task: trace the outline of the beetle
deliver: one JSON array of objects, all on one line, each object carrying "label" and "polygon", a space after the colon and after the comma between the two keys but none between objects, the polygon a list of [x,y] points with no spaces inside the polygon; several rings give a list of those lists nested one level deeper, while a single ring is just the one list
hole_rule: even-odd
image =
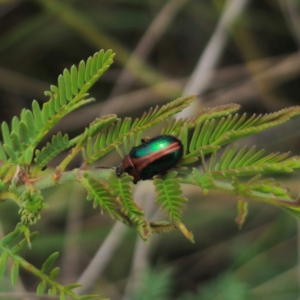
[{"label": "beetle", "polygon": [[125,172],[132,176],[135,184],[141,180],[151,179],[153,176],[164,173],[176,165],[181,159],[183,157],[184,149],[182,142],[177,138],[171,135],[162,135],[149,139],[142,139],[142,144],[132,148],[129,154],[125,155],[121,164],[116,169],[116,175],[119,176]]}]

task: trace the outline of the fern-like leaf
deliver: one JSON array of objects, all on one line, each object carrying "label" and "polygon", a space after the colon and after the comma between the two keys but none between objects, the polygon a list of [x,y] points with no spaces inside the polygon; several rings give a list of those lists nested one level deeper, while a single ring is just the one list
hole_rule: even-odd
[{"label": "fern-like leaf", "polygon": [[91,101],[91,99],[86,99],[88,95],[87,92],[99,78],[111,65],[114,54],[110,51],[105,52],[102,50],[96,53],[93,57],[88,59],[86,64],[82,61],[77,69],[74,65],[70,71],[64,70],[63,74],[58,77],[58,87],[51,86],[51,91],[44,93],[50,97],[49,101],[45,103],[41,109],[37,101],[33,101],[32,106],[32,111],[25,109],[21,112],[20,120],[16,117],[12,120],[11,130],[6,122],[2,122],[2,127],[3,145],[0,145],[0,159],[7,161],[9,160],[22,166],[30,164],[32,160],[35,149],[48,131],[63,117],[75,109]]},{"label": "fern-like leaf", "polygon": [[185,204],[187,201],[187,199],[181,196],[182,193],[178,179],[176,178],[177,172],[171,172],[161,178],[159,177],[154,177],[154,183],[156,191],[158,196],[157,203],[161,205],[163,210],[166,209],[171,220],[172,221],[178,221],[181,219],[182,209],[185,208]]},{"label": "fern-like leaf", "polygon": [[123,221],[120,217],[118,213],[120,209],[120,205],[112,195],[108,189],[108,186],[101,181],[100,181],[93,177],[87,174],[85,174],[85,175],[81,180],[81,182],[86,189],[88,193],[87,199],[90,200],[94,200],[94,207],[96,207],[100,204],[101,209],[107,211],[112,218],[116,217],[118,219],[122,221]]},{"label": "fern-like leaf", "polygon": [[173,223],[172,223],[165,221],[160,221],[156,222],[150,222],[150,226],[153,232],[156,233],[164,233],[169,232],[177,228],[176,227]]},{"label": "fern-like leaf", "polygon": [[211,189],[215,188],[213,177],[211,173],[209,172],[202,174],[200,173],[198,169],[194,168],[193,167],[192,173],[193,183],[197,186],[201,187],[204,193],[207,193],[209,189]]},{"label": "fern-like leaf", "polygon": [[38,232],[30,233],[28,231],[28,236],[25,236],[27,237],[23,239],[13,247],[11,248],[11,252],[14,254],[18,253],[20,251],[29,246],[29,241],[30,243],[38,236]]},{"label": "fern-like leaf", "polygon": [[[195,95],[186,97],[180,98],[173,101],[168,104],[161,107],[161,109],[155,108],[156,109],[151,108],[149,111],[144,113],[140,119],[136,119],[132,124],[130,118],[127,118],[122,121],[120,119],[114,126],[110,126],[108,130],[99,137],[95,142],[93,149],[94,153],[88,157],[87,156],[86,163],[89,165],[93,163],[106,154],[119,146],[123,143],[126,136],[133,140],[137,141],[137,137],[140,136],[141,132],[161,122],[167,118],[179,112],[185,108],[193,101],[196,99]],[[91,145],[89,149],[92,149]]]},{"label": "fern-like leaf", "polygon": [[133,222],[135,222],[139,223],[144,215],[144,214],[136,204],[133,199],[132,190],[132,178],[128,175],[125,173],[121,175],[123,176],[112,178],[110,181],[108,187],[109,191],[116,197],[117,201],[121,202],[122,204],[123,213],[127,215]]},{"label": "fern-like leaf", "polygon": [[151,229],[148,222],[144,217],[144,213],[137,205],[134,201],[132,193],[132,177],[124,173],[119,177],[111,178],[108,187],[109,192],[112,194],[121,205],[121,212],[130,220],[131,224],[138,232],[142,238],[142,239],[147,240],[151,234]]},{"label": "fern-like leaf", "polygon": [[4,181],[0,179],[0,193],[7,191],[8,191],[9,187]]},{"label": "fern-like leaf", "polygon": [[117,141],[119,135],[123,136],[130,131],[131,125],[131,118],[126,118],[123,120],[119,119],[116,123],[111,125],[98,136],[95,141],[89,139],[86,149],[83,149],[83,156],[88,164],[93,162],[113,150],[122,143],[121,139]]},{"label": "fern-like leaf", "polygon": [[55,252],[51,254],[43,264],[42,267],[41,271],[44,273],[48,273],[52,267],[52,266],[56,260],[58,258],[59,254],[58,252]]},{"label": "fern-like leaf", "polygon": [[75,145],[79,145],[79,147],[81,147],[85,144],[88,139],[93,137],[110,125],[116,121],[117,121],[117,116],[114,114],[110,114],[112,115],[108,115],[101,117],[103,118],[98,118],[93,121],[88,128],[85,129],[84,133],[71,140],[69,145],[71,146],[77,144]]},{"label": "fern-like leaf", "polygon": [[14,261],[14,262],[11,269],[11,281],[14,286],[17,282],[19,275],[19,263],[16,261]]},{"label": "fern-like leaf", "polygon": [[[233,115],[229,115],[227,118],[223,118],[218,122],[214,126],[211,132],[211,136],[209,138],[209,143],[221,146],[232,142],[238,139],[249,135],[258,133],[262,131],[279,125],[295,116],[300,115],[300,107],[291,107],[274,113],[263,115],[253,115],[247,119],[246,113],[241,116],[237,114]],[[205,125],[205,121],[201,130],[203,130],[203,126],[212,126],[210,125]]]},{"label": "fern-like leaf", "polygon": [[17,228],[12,232],[7,235],[0,240],[0,245],[3,247],[10,243],[15,242],[21,235],[20,227],[18,225]]},{"label": "fern-like leaf", "polygon": [[293,172],[294,169],[300,169],[300,157],[296,156],[292,157],[288,157],[290,153],[272,153],[264,156],[265,151],[261,150],[257,151],[255,146],[249,149],[244,147],[238,151],[237,145],[233,146],[227,146],[219,160],[215,164],[215,154],[211,158],[211,163],[210,163],[212,174],[214,178],[234,175],[235,176],[249,176],[257,174],[281,173]]},{"label": "fern-like leaf", "polygon": [[36,150],[35,155],[35,161],[39,168],[41,169],[45,166],[55,157],[60,153],[69,148],[69,138],[67,134],[66,133],[63,137],[60,131],[58,134],[53,136],[51,142],[52,143],[48,142],[41,150]]},{"label": "fern-like leaf", "polygon": [[[92,151],[90,148],[91,143],[88,141],[91,141],[93,137],[99,133],[100,132],[105,130],[109,125],[113,123],[117,120],[116,115],[111,114],[113,115],[108,115],[101,117],[103,118],[97,119],[91,123],[89,127],[85,129],[84,133],[73,139],[69,142],[68,147],[75,145],[72,149],[68,155],[62,162],[59,166],[59,169],[62,171],[66,168],[68,164],[83,147],[87,144],[87,150],[88,154]],[[84,150],[83,153],[84,155]]]},{"label": "fern-like leaf", "polygon": [[37,294],[38,296],[42,296],[44,293],[47,287],[47,282],[44,280],[42,280],[39,284],[37,288]]},{"label": "fern-like leaf", "polygon": [[253,191],[257,191],[263,193],[268,193],[279,198],[284,199],[291,199],[288,189],[284,188],[281,186],[281,182],[277,181],[276,181],[272,178],[267,178],[260,180],[256,179],[260,176],[256,176],[247,182],[249,186]]},{"label": "fern-like leaf", "polygon": [[211,108],[204,108],[199,111],[193,118],[187,119],[177,119],[179,120],[173,119],[175,118],[166,121],[164,125],[162,130],[162,134],[169,134],[177,136],[179,135],[184,124],[188,125],[188,131],[196,126],[196,124],[202,123],[208,120],[215,119],[222,117],[227,116],[238,110],[241,106],[237,104],[229,104],[227,105],[223,105]]},{"label": "fern-like leaf", "polygon": [[199,111],[191,120],[195,123],[202,123],[207,120],[213,119],[214,118],[218,118],[230,115],[240,109],[240,105],[238,104],[232,103],[230,104],[222,105],[215,107],[204,108]]},{"label": "fern-like leaf", "polygon": [[[189,152],[184,158],[180,164],[187,164],[195,161],[200,154],[205,154],[215,152],[221,147],[243,137],[261,132],[262,131],[277,126],[295,116],[300,114],[300,107],[292,107],[275,113],[257,116],[255,115],[247,119],[246,113],[241,116],[237,114],[231,115],[217,119],[220,115],[221,116],[232,112],[239,107],[228,108],[230,109],[223,111],[221,106],[219,111],[210,113],[210,111],[201,113],[199,117],[195,117],[196,123],[191,122],[191,124],[196,124],[193,133],[189,148]],[[173,134],[181,132],[181,136],[187,136],[187,131],[191,128],[190,121],[183,122],[183,120],[177,121],[178,126],[174,123],[167,124],[164,131]],[[182,128],[185,128],[186,133],[183,134]]]},{"label": "fern-like leaf", "polygon": [[2,278],[7,267],[8,258],[9,258],[8,254],[5,252],[3,252],[0,257],[0,279]]}]

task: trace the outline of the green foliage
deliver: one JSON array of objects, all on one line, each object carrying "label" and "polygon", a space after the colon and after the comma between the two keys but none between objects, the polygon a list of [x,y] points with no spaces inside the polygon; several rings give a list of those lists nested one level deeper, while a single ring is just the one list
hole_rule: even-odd
[{"label": "green foliage", "polygon": [[181,195],[182,193],[180,186],[180,183],[176,177],[177,173],[175,172],[171,172],[161,178],[155,176],[154,183],[157,195],[157,204],[161,204],[163,210],[166,209],[170,219],[183,233],[190,241],[194,242],[192,233],[188,232],[184,225],[180,222],[181,218],[182,211],[185,207],[185,204],[188,200]]},{"label": "green foliage", "polygon": [[[188,199],[182,196],[181,184],[188,184],[200,187],[204,193],[215,190],[229,193],[238,197],[238,216],[236,220],[240,227],[244,223],[247,215],[247,203],[245,198],[251,198],[278,206],[300,219],[300,204],[281,183],[271,178],[271,174],[291,173],[300,168],[300,157],[282,153],[265,154],[264,150],[258,150],[255,146],[239,148],[235,145],[227,145],[239,139],[279,125],[300,114],[300,107],[292,107],[267,115],[250,116],[237,114],[240,105],[232,104],[201,110],[189,119],[170,119],[196,99],[195,95],[179,98],[161,107],[151,108],[140,117],[133,121],[129,118],[120,119],[115,115],[104,116],[92,122],[84,132],[70,140],[68,135],[59,132],[40,150],[40,143],[49,131],[65,116],[74,110],[92,101],[87,92],[111,64],[114,54],[110,51],[105,52],[101,50],[85,62],[81,61],[78,66],[65,71],[58,77],[58,86],[51,86],[47,93],[49,100],[40,107],[37,101],[33,101],[32,110],[24,109],[19,117],[14,117],[10,125],[4,122],[1,127],[3,140],[0,144],[0,200],[12,199],[19,207],[20,223],[15,230],[4,237],[0,242],[0,275],[3,276],[7,267],[8,258],[12,258],[11,281],[14,285],[17,281],[20,267],[25,268],[40,279],[37,291],[38,295],[43,295],[48,288],[48,295],[59,295],[61,299],[93,299],[95,296],[78,296],[72,290],[79,286],[75,283],[67,286],[60,285],[56,279],[59,273],[59,268],[52,267],[59,254],[54,253],[46,260],[41,269],[36,268],[16,254],[26,246],[31,247],[31,242],[34,237],[30,232],[29,226],[38,222],[42,210],[46,207],[41,191],[49,187],[70,182],[80,182],[87,192],[87,200],[94,200],[94,207],[98,206],[112,217],[135,229],[143,240],[148,240],[153,233],[165,233],[177,228],[193,243],[193,235],[182,222],[182,215]],[[158,174],[153,180],[157,196],[156,202],[166,213],[169,220],[155,221],[147,220],[144,211],[134,202],[132,177],[125,173],[118,177],[114,169],[89,170],[89,166],[105,155],[116,149],[122,158],[133,147],[139,144],[147,129],[163,123],[161,134],[171,134],[181,139],[184,149],[183,159],[173,169],[164,174]],[[49,174],[42,176],[41,172],[54,157],[68,149],[69,150],[59,165]],[[148,293],[140,292],[137,299],[145,299],[151,294],[155,299],[164,298],[163,286],[157,280],[157,288]],[[64,172],[74,158],[81,150],[84,162],[80,168]],[[196,168],[188,169],[186,166],[199,160],[202,164],[203,172]],[[211,156],[206,167],[205,155]],[[26,237],[17,243],[21,235]]]},{"label": "green foliage", "polygon": [[110,180],[108,187],[109,191],[121,205],[120,214],[124,216],[127,219],[125,223],[128,223],[135,228],[140,235],[144,240],[148,239],[151,233],[151,229],[150,229],[148,221],[144,217],[145,213],[138,206],[134,201],[132,191],[132,177],[124,173],[118,178],[116,177]]},{"label": "green foliage", "polygon": [[94,208],[96,208],[99,204],[103,213],[103,209],[110,214],[111,217],[113,217],[116,210],[119,205],[117,201],[112,197],[110,192],[108,189],[107,185],[103,184],[102,182],[91,176],[87,174],[85,174],[83,178],[82,177],[81,182],[85,187],[88,192],[88,195],[87,200],[94,200]]},{"label": "green foliage", "polygon": [[[18,255],[16,254],[25,247],[28,243],[26,238],[19,241],[19,238],[22,234],[21,230],[22,226],[17,225],[16,230],[4,237],[0,242],[0,252],[2,252],[0,259],[0,274],[2,277],[5,271],[8,267],[7,262],[10,257],[13,261],[10,272],[11,276],[11,283],[16,284],[18,279],[20,266],[37,276],[41,281],[37,288],[37,295],[42,296],[46,288],[49,287],[48,294],[50,295],[54,295],[58,294],[62,300],[66,296],[79,300],[86,299],[99,299],[99,296],[91,295],[79,296],[72,291],[75,288],[79,286],[76,283],[65,286],[61,285],[55,280],[59,273],[59,267],[52,268],[53,265],[58,256],[58,253],[54,253],[48,257],[48,258],[44,263],[41,270],[38,269]],[[37,235],[32,233],[30,239],[33,240]],[[13,243],[17,243],[12,247],[8,245]]]},{"label": "green foliage", "polygon": [[187,293],[178,298],[178,300],[195,300],[199,299],[204,300],[214,299],[219,300],[228,300],[233,299],[246,300],[250,299],[248,288],[245,284],[230,274],[227,274],[222,277],[217,279],[216,281],[210,282],[203,287],[195,294]]},{"label": "green foliage", "polygon": [[[199,288],[197,292],[188,292],[175,298],[178,300],[196,300],[201,299],[205,300],[212,299],[232,299],[247,300],[252,299],[249,290],[248,286],[231,274],[226,274],[216,280],[207,283]],[[155,269],[147,269],[142,272],[138,286],[133,295],[133,300],[163,299],[162,300],[174,299],[171,292],[174,282],[172,282],[172,273],[170,269],[161,270]]]},{"label": "green foliage", "polygon": [[213,166],[211,170],[216,178],[218,176],[222,177],[231,175],[244,176],[250,176],[259,173],[259,174],[276,173],[291,173],[295,169],[299,169],[300,165],[300,158],[296,156],[292,157],[288,157],[290,153],[272,153],[264,156],[264,150],[257,151],[255,146],[249,149],[246,147],[244,147],[238,151],[237,146],[226,147],[224,152],[217,162],[215,162],[215,154],[212,158],[210,166]]},{"label": "green foliage", "polygon": [[140,119],[137,118],[132,124],[131,118],[126,118],[122,121],[120,120],[115,124],[111,126],[102,134],[98,137],[94,143],[94,147],[90,144],[87,145],[87,149],[85,150],[83,155],[88,165],[93,163],[103,156],[123,143],[128,146],[128,138],[131,146],[139,143],[136,137],[140,137],[142,132],[160,123],[169,117],[181,111],[197,98],[194,96],[189,96],[187,97],[180,98],[163,106],[159,109],[157,105],[155,109],[150,108],[149,111],[143,114]]},{"label": "green foliage", "polygon": [[174,223],[165,221],[158,221],[154,222],[150,222],[150,226],[153,233],[166,233],[171,231],[175,229],[175,227]]},{"label": "green foliage", "polygon": [[162,208],[167,210],[169,216],[172,221],[179,221],[181,218],[182,211],[185,207],[185,203],[188,202],[186,198],[182,197],[182,192],[180,188],[180,184],[176,178],[177,172],[169,173],[161,178],[155,178],[154,183],[158,197],[157,203],[162,204]]},{"label": "green foliage", "polygon": [[43,198],[40,191],[36,190],[31,191],[27,189],[22,195],[22,200],[21,198],[22,203],[19,210],[19,213],[21,217],[21,222],[26,225],[28,224],[31,225],[36,223],[36,222],[40,217],[39,213],[44,207]]},{"label": "green foliage", "polygon": [[155,269],[149,270],[151,269],[145,269],[141,275],[140,283],[136,291],[134,291],[133,300],[153,300],[151,299],[159,300],[163,300],[170,299],[169,297],[171,293],[171,273],[170,269],[159,271]]},{"label": "green foliage", "polygon": [[[18,164],[25,168],[25,166],[30,165],[36,148],[48,131],[62,118],[74,110],[94,100],[88,98],[87,92],[100,77],[111,65],[114,54],[110,51],[101,51],[96,53],[85,62],[81,61],[78,67],[73,66],[70,71],[65,69],[62,75],[58,76],[58,86],[51,86],[50,90],[44,93],[51,98],[45,103],[41,109],[38,102],[34,100],[32,104],[32,110],[24,109],[21,113],[20,118],[14,117],[10,128],[6,122],[2,122],[2,129],[3,143],[0,147],[0,157],[3,162],[9,164],[13,163]],[[36,161],[41,169],[53,156],[49,149],[50,147],[56,151],[56,155],[66,149],[66,138],[61,139],[59,134],[52,139],[51,146],[46,146],[42,151],[37,153]]]},{"label": "green foliage", "polygon": [[38,167],[41,169],[47,165],[51,159],[55,157],[60,153],[66,149],[69,148],[69,138],[67,134],[66,133],[63,137],[61,132],[57,133],[59,134],[53,136],[51,142],[47,142],[46,146],[44,146],[41,150],[37,150],[35,154],[36,156],[34,160]]}]

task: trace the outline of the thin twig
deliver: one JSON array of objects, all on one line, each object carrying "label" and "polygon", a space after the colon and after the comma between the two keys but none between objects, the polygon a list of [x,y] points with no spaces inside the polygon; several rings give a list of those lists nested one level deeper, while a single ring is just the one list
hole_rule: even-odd
[{"label": "thin twig", "polygon": [[80,255],[80,249],[78,237],[81,230],[82,203],[82,198],[77,185],[74,183],[71,193],[69,197],[67,222],[66,226],[65,235],[66,237],[64,247],[62,260],[61,265],[62,266],[61,275],[62,282],[65,284],[75,282],[77,278],[78,265],[80,261],[79,257]]},{"label": "thin twig", "polygon": [[[125,290],[122,300],[128,300],[132,299],[132,294],[139,286],[142,282],[139,279],[140,275],[145,269],[148,265],[149,242],[151,244],[151,240],[146,244],[141,238],[137,238],[131,266],[130,274],[127,280],[127,284]],[[155,200],[153,186],[151,182],[146,182],[139,186],[142,191],[147,184],[147,197],[142,197],[139,199],[143,199],[144,205],[143,205],[146,216],[147,219],[151,218],[151,216],[157,209],[157,205],[156,207]],[[139,207],[143,204],[139,202]],[[152,191],[148,190],[150,187]]]},{"label": "thin twig", "polygon": [[114,255],[115,251],[117,250],[120,245],[125,234],[129,229],[125,225],[120,222],[116,222],[109,234],[92,259],[88,266],[77,281],[77,282],[83,286],[75,290],[78,294],[82,295],[88,293],[95,283],[97,279],[104,269],[108,264]]},{"label": "thin twig", "polygon": [[[210,82],[212,78],[214,70],[223,52],[229,36],[229,31],[230,27],[235,21],[239,15],[243,12],[250,0],[228,0],[226,4],[225,10],[211,38],[200,57],[195,69],[188,82],[184,90],[183,95],[195,94],[196,92],[200,97],[206,89]],[[195,102],[182,112],[177,115],[177,118],[188,117],[196,110],[196,106],[200,104]]]},{"label": "thin twig", "polygon": [[142,37],[136,47],[133,51],[120,75],[117,79],[114,87],[111,93],[111,97],[122,94],[125,90],[135,79],[129,71],[136,57],[137,57],[141,60],[145,61],[151,51],[170,25],[181,8],[186,4],[188,0],[169,0],[156,16],[152,23],[150,25],[148,29]]},{"label": "thin twig", "polygon": [[[250,78],[249,77],[235,82],[235,83],[229,85],[225,88],[220,89],[213,92],[203,97],[202,100],[209,103],[212,106],[229,103],[231,103],[232,99],[236,99],[235,102],[240,103],[253,97],[257,96],[258,92],[256,83],[264,84],[265,81],[269,83],[268,87],[271,88],[295,77],[300,73],[300,56],[298,52],[297,52],[280,61],[261,72]],[[278,107],[279,110],[282,107]]]},{"label": "thin twig", "polygon": [[[122,66],[126,64],[130,56],[130,54],[128,50],[109,36],[100,30],[101,29],[93,24],[89,20],[79,9],[75,9],[70,3],[64,1],[54,0],[50,1],[46,0],[35,0],[40,4],[48,11],[53,14],[73,30],[79,33],[86,40],[94,45],[98,48],[114,49],[114,52],[119,54],[115,56],[114,61]],[[154,85],[165,80],[165,76],[155,70],[149,65],[147,65],[136,57],[134,57],[134,62],[129,66],[131,67],[130,72],[136,76],[139,80],[147,85]],[[181,92],[176,85],[169,87],[179,93]],[[162,89],[160,92],[167,96]],[[61,14],[61,11],[64,11],[68,13]]]},{"label": "thin twig", "polygon": [[300,47],[300,5],[299,1],[289,0],[280,0],[279,3],[283,12],[283,14],[288,25],[290,29],[290,31],[294,39],[298,46],[299,49]]},{"label": "thin twig", "polygon": [[[299,1],[284,0],[278,1],[281,5],[284,15],[289,26],[294,39],[298,46],[298,51],[300,48],[300,8]],[[300,287],[300,223],[298,220],[297,225],[297,241],[298,267],[298,284]],[[300,300],[300,295],[299,298]]]}]

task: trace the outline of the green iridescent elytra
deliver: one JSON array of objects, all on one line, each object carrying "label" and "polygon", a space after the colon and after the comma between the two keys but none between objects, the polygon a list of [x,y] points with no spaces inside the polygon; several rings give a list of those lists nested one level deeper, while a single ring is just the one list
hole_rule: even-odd
[{"label": "green iridescent elytra", "polygon": [[136,147],[133,147],[129,154],[125,156],[121,165],[117,168],[116,172],[118,176],[125,172],[129,174],[134,177],[134,184],[140,180],[145,180],[150,179],[155,175],[163,173],[167,171],[176,165],[183,156],[183,146],[180,140],[173,136],[169,135],[163,135],[156,137],[149,140],[142,140],[142,144]]}]

